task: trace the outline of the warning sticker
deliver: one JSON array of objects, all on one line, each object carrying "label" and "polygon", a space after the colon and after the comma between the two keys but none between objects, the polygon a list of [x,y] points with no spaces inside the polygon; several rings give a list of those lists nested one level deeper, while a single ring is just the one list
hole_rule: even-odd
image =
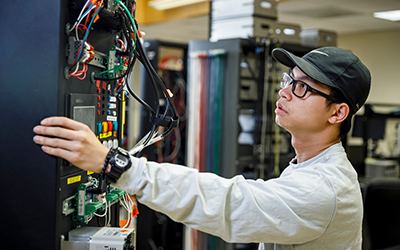
[{"label": "warning sticker", "polygon": [[78,176],[72,177],[67,179],[67,183],[68,185],[71,184],[81,181],[81,177],[80,175]]},{"label": "warning sticker", "polygon": [[101,133],[100,135],[100,139],[102,139],[112,136],[112,132],[111,131],[106,133]]}]

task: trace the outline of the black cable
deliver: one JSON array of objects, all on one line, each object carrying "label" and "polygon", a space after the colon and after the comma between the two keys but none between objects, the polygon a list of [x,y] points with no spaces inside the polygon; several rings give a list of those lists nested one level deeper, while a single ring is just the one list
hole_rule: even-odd
[{"label": "black cable", "polygon": [[[131,56],[134,54],[132,53],[134,52],[130,53],[129,52],[128,62],[128,66],[126,71],[120,76],[112,78],[107,78],[95,76],[94,78],[95,80],[108,81],[112,81],[119,80],[123,78],[129,74],[130,74],[131,71],[133,67],[135,58]],[[129,45],[128,50],[130,47]],[[130,51],[129,49],[128,51]],[[123,30],[124,32],[124,29]]]},{"label": "black cable", "polygon": [[[131,24],[129,17],[125,14],[125,9],[121,8],[121,14],[123,25],[124,36],[129,38],[127,41],[132,42],[130,34],[135,33],[136,42],[136,47],[134,50],[134,44],[130,42],[128,48],[133,52],[129,55],[134,54],[134,58],[139,60],[145,68],[146,71],[151,81],[155,97],[155,101],[156,111],[153,110],[150,105],[140,99],[142,104],[145,103],[145,107],[150,111],[150,115],[158,116],[159,110],[159,98],[156,85],[155,87],[153,76],[150,73],[149,66],[144,63],[142,59],[143,55],[140,55],[137,50],[138,46],[141,46],[141,43],[137,34],[132,28],[134,28],[130,25],[135,25],[138,27],[137,23]],[[158,126],[157,127],[154,123],[149,134],[144,143],[144,146],[149,142]],[[128,84],[127,83],[128,92],[135,97],[136,96]]]},{"label": "black cable", "polygon": [[[150,68],[151,72],[157,77],[155,77],[160,87],[161,87],[162,91],[165,95],[167,101],[173,104],[171,106],[172,107],[172,111],[175,118],[176,118],[178,117],[177,112],[175,106],[174,106],[171,98],[164,84],[153,67]],[[144,58],[146,62],[146,63],[150,64],[149,60],[146,54],[145,54]],[[140,43],[140,45],[138,47],[139,51],[140,51],[144,52],[143,48]]]},{"label": "black cable", "polygon": [[[173,119],[177,120],[178,118],[177,112],[175,107],[169,94],[164,84],[160,78],[159,77],[157,73],[154,69],[153,67],[149,67],[149,68],[151,72],[155,77],[154,77],[161,88],[163,93],[166,98],[167,104],[167,109],[166,109],[162,118],[162,119],[166,119],[165,118],[169,109],[170,106],[173,114]],[[138,57],[138,60],[141,60],[142,63],[142,64],[147,65],[145,64],[150,64],[149,60],[144,52],[143,48],[140,44],[138,47],[138,52],[144,54],[144,60],[142,60]],[[168,134],[172,131],[167,130],[164,134],[168,133]],[[158,118],[158,113],[157,116]]]},{"label": "black cable", "polygon": [[[151,64],[146,64],[148,63],[144,60],[143,59],[144,56],[138,51],[135,51],[140,54],[138,54],[137,59],[141,62],[144,67],[148,77],[149,77],[150,82],[154,92],[155,103],[156,107],[156,116],[158,116],[159,110],[159,96],[157,88],[155,81],[154,76],[151,72]],[[140,44],[136,47],[139,48]]]},{"label": "black cable", "polygon": [[131,95],[141,104],[152,114],[155,114],[155,112],[151,106],[150,106],[144,101],[134,93],[129,84],[126,84],[128,91],[130,94]]},{"label": "black cable", "polygon": [[[167,108],[164,113],[164,114],[161,119],[165,119],[170,106],[174,116],[171,120],[170,127],[160,136],[164,137],[168,136],[172,131],[174,127],[172,126],[173,122],[173,119],[178,120],[178,117],[176,109],[173,103],[165,86],[162,81],[153,67],[149,67],[145,70],[149,70],[148,74],[149,72],[154,76],[152,84],[157,83],[161,88],[166,98],[167,104]],[[137,52],[142,56],[137,56],[138,59],[145,67],[149,65],[151,66],[150,62],[141,44],[136,48],[138,48]],[[148,143],[151,137],[154,132],[153,128],[151,133],[150,133],[144,144],[145,146]],[[156,117],[158,118],[158,113]],[[156,81],[154,81],[155,78]]]},{"label": "black cable", "polygon": [[[138,35],[133,26],[139,27],[135,19],[133,25],[127,14],[125,9],[120,8],[121,11],[119,16],[122,28],[121,33],[127,44],[127,53],[128,57],[127,64],[127,68],[125,72],[119,76],[112,78],[94,77],[95,80],[110,81],[120,80],[125,77],[129,77],[130,73],[131,73],[136,60],[139,60],[144,67],[152,87],[155,100],[155,110],[150,105],[135,94],[128,83],[126,83],[129,94],[131,95],[150,112],[153,125],[149,134],[144,143],[144,147],[149,143],[160,124],[160,120],[170,123],[167,129],[161,136],[165,137],[170,134],[175,126],[178,126],[178,115],[174,104],[164,84],[151,64],[144,49],[142,44],[139,39]],[[161,117],[160,114],[160,95],[159,91],[164,95],[166,102],[166,107]],[[133,41],[131,34],[135,34],[136,44]],[[170,110],[172,114],[172,118],[167,116]],[[165,124],[161,126],[165,126]]]},{"label": "black cable", "polygon": [[[155,81],[152,74],[151,75],[150,67],[146,62],[142,60],[143,56],[141,54],[138,58],[139,61],[141,62],[145,69],[150,81],[152,87],[154,92],[156,109],[155,113],[151,113],[156,117],[158,117],[160,109],[159,101],[159,97],[157,88],[155,84]],[[146,146],[150,141],[157,128],[157,127],[154,123],[148,136],[144,142],[143,145]],[[138,51],[135,52],[139,53]]]},{"label": "black cable", "polygon": [[[153,126],[151,132],[148,137],[144,143],[144,145],[148,145],[147,144],[150,140],[156,128],[153,124]],[[169,135],[173,130],[174,127],[170,126],[161,136],[161,137],[165,137]],[[148,65],[146,61],[141,56],[137,56],[138,60],[144,65],[146,65],[145,67]],[[157,73],[156,78],[162,86],[164,86],[161,80],[159,78]],[[168,106],[166,107],[170,107],[170,106],[175,109],[174,105],[167,101]],[[166,114],[167,113],[164,113],[163,119],[165,118]],[[151,72],[156,74],[155,70],[151,71]],[[169,94],[168,93],[165,95],[169,97]],[[169,110],[167,108],[165,112],[166,112]],[[171,120],[171,124],[172,126],[172,122]],[[175,119],[177,119],[176,116]],[[148,71],[147,73],[149,73]],[[158,117],[157,115],[156,117]]]},{"label": "black cable", "polygon": [[[108,81],[118,80],[123,78],[128,74],[130,74],[131,70],[133,67],[134,62],[134,58],[132,57],[133,53],[133,49],[134,45],[131,38],[130,33],[131,33],[135,32],[131,29],[129,18],[123,10],[118,16],[120,19],[121,24],[122,28],[121,33],[127,42],[127,50],[129,55],[128,62],[128,66],[126,71],[122,75],[118,77],[112,78],[94,77],[95,80],[99,80]],[[127,24],[128,20],[129,22],[127,26]]]},{"label": "black cable", "polygon": [[[159,97],[157,88],[152,74],[150,69],[151,67],[152,69],[151,64],[147,64],[147,61],[142,59],[147,56],[146,55],[144,51],[139,49],[140,50],[135,50],[138,54],[137,59],[141,62],[144,67],[152,85],[155,97],[156,111],[152,114],[156,117],[158,117],[160,108],[159,103]],[[145,146],[148,144],[157,128],[159,127],[154,124],[153,125],[149,134],[143,144]],[[136,48],[141,48],[141,44],[139,41]]]},{"label": "black cable", "polygon": [[97,223],[99,227],[105,227],[106,225],[106,221],[103,226],[102,224],[101,226],[100,221],[100,217],[96,216],[97,220]]}]

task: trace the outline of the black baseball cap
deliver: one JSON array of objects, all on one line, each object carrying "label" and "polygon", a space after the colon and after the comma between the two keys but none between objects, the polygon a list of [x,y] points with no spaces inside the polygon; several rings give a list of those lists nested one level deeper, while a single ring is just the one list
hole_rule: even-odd
[{"label": "black baseball cap", "polygon": [[346,99],[352,110],[355,114],[365,102],[370,91],[371,81],[371,76],[367,67],[361,62],[359,58],[349,51],[335,47],[322,47],[311,51],[306,54],[301,58],[281,48],[275,48],[272,52],[272,56],[279,62],[288,67],[292,68],[296,66],[308,76],[318,82],[334,88],[339,89]]}]

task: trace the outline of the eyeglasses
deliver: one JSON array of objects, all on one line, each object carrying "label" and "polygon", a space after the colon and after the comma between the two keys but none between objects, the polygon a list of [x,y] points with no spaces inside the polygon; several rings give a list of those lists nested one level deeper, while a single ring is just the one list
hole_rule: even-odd
[{"label": "eyeglasses", "polygon": [[320,95],[328,99],[329,100],[339,103],[341,103],[341,101],[336,98],[335,98],[315,89],[311,87],[307,84],[302,81],[296,80],[293,79],[290,75],[285,72],[282,75],[280,83],[280,87],[283,89],[288,87],[288,86],[292,84],[292,93],[296,96],[300,98],[302,98],[306,95],[307,91]]}]

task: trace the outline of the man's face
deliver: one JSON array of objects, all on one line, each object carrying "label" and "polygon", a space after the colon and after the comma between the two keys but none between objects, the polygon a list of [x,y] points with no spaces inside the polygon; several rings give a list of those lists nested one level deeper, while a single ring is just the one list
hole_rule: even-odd
[{"label": "man's face", "polygon": [[[286,88],[280,90],[279,94],[281,98],[276,103],[277,107],[275,111],[277,124],[284,128],[295,136],[305,136],[319,132],[325,129],[329,124],[328,119],[331,114],[332,110],[326,106],[326,98],[320,95],[309,92],[302,98],[295,96],[292,92],[292,84]],[[328,95],[330,90],[328,86],[316,82],[303,73],[298,67],[295,67],[290,76],[295,80],[299,80],[307,84],[311,87]]]}]

